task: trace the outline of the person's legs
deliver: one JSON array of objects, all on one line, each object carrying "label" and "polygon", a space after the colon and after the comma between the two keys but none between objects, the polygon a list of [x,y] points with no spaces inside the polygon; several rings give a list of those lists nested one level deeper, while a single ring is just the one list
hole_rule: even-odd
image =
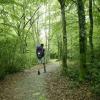
[{"label": "person's legs", "polygon": [[[38,64],[41,64],[41,59],[38,59]],[[40,69],[38,67],[38,75],[40,75]]]},{"label": "person's legs", "polygon": [[38,75],[40,75],[40,70],[38,68]]},{"label": "person's legs", "polygon": [[42,63],[44,68],[44,72],[46,72],[45,60],[44,56],[42,59]]},{"label": "person's legs", "polygon": [[46,67],[44,62],[43,64],[44,68],[44,72],[46,72]]}]

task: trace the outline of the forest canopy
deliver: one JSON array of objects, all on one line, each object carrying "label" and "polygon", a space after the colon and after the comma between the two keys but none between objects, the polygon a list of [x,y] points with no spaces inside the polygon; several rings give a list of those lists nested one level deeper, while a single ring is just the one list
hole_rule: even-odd
[{"label": "forest canopy", "polygon": [[[23,70],[23,69],[33,67],[33,65],[37,64],[36,52],[36,48],[37,44],[44,43],[45,49],[46,63],[51,59],[57,59],[62,62],[62,72],[65,74],[69,72],[70,66],[67,61],[71,61],[78,62],[78,64],[77,68],[76,68],[79,80],[82,81],[86,79],[86,78],[90,79],[90,78],[95,80],[95,84],[98,84],[93,87],[99,88],[98,87],[100,88],[100,74],[98,68],[99,70],[100,64],[100,33],[99,35],[100,27],[100,0],[0,0],[0,77],[1,79],[5,77],[5,75]],[[75,69],[73,67],[73,69],[71,71]]]}]

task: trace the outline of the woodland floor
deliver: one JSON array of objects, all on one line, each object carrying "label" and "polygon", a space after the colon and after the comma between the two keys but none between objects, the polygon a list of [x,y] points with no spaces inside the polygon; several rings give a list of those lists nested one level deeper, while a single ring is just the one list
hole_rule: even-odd
[{"label": "woodland floor", "polygon": [[[8,75],[3,81],[0,81],[0,100],[97,100],[92,94],[89,90],[88,85],[89,84],[85,84],[77,87],[72,87],[72,81],[67,78],[66,79],[62,76],[60,75],[59,71],[60,67],[58,62],[52,62],[48,64],[47,65],[47,73],[44,73],[43,71],[43,67],[39,66],[36,66],[30,69],[12,75]],[[37,69],[40,68],[40,70],[41,74],[39,76],[37,73]]]}]

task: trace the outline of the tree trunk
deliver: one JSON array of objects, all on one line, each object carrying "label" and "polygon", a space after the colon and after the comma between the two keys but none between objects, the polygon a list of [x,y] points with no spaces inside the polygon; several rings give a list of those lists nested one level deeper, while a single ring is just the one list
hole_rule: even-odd
[{"label": "tree trunk", "polygon": [[90,24],[89,37],[89,41],[91,52],[91,61],[93,64],[94,59],[94,55],[93,44],[93,18],[92,5],[92,0],[89,0],[89,14]]},{"label": "tree trunk", "polygon": [[80,54],[80,81],[84,80],[85,78],[87,69],[86,68],[86,46],[87,48],[86,41],[86,33],[85,20],[85,16],[84,5],[82,0],[77,0],[77,6],[78,12],[79,26],[79,40]]},{"label": "tree trunk", "polygon": [[63,72],[66,73],[67,73],[67,36],[66,27],[66,23],[65,10],[65,0],[58,0],[60,4],[61,8],[62,24],[63,31],[62,29],[63,35],[63,39],[62,43],[63,41],[62,46],[63,49],[62,54],[62,60]]},{"label": "tree trunk", "polygon": [[47,64],[48,60],[48,42],[47,33],[46,28],[47,30],[47,26],[46,15],[47,9],[48,5],[47,7],[47,1],[46,4],[43,5],[46,5],[45,14],[45,40],[46,38],[45,43],[46,48],[45,53],[45,61]]},{"label": "tree trunk", "polygon": [[50,9],[50,4],[48,4],[48,8],[49,16],[49,27],[48,40],[48,62],[50,59],[50,40],[51,28],[51,21],[50,14],[51,16]]}]

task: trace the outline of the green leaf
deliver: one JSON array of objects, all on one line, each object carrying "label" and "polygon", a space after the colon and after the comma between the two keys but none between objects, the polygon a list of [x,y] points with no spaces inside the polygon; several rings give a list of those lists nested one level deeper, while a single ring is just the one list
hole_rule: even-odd
[{"label": "green leaf", "polygon": [[14,0],[0,0],[0,3],[3,4],[10,4],[14,3]]}]

